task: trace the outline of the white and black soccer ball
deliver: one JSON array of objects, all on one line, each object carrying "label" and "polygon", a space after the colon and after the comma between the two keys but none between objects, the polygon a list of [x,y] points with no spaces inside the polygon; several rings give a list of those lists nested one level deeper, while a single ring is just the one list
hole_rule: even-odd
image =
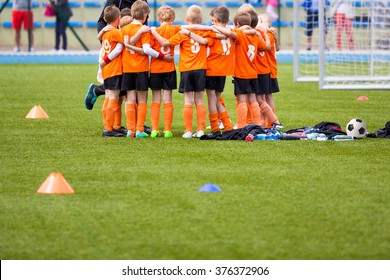
[{"label": "white and black soccer ball", "polygon": [[346,130],[347,135],[352,136],[355,138],[356,138],[360,139],[365,137],[367,133],[367,127],[365,122],[360,119],[356,118],[355,118],[351,120],[347,123]]}]

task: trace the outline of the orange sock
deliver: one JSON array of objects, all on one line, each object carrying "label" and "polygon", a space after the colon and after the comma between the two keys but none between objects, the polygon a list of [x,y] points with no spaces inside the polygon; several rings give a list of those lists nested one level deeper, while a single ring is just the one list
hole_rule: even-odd
[{"label": "orange sock", "polygon": [[225,131],[231,130],[233,129],[233,125],[231,121],[227,111],[225,111],[219,114],[219,118],[220,118],[224,126]]},{"label": "orange sock", "polygon": [[209,118],[211,129],[212,132],[216,132],[220,131],[219,124],[218,125],[219,121],[219,120],[218,116],[219,117],[218,113],[213,113],[215,114],[209,114]]},{"label": "orange sock", "polygon": [[[266,126],[264,127],[268,128],[272,128],[272,123],[267,117],[266,120],[266,125],[265,123]],[[275,114],[276,112],[275,108],[271,108],[273,113]]]},{"label": "orange sock", "polygon": [[193,105],[188,105],[185,104],[183,109],[183,113],[184,123],[185,131],[193,132],[192,131],[193,111]]},{"label": "orange sock", "polygon": [[126,104],[126,115],[127,125],[127,129],[132,131],[133,133],[135,132],[136,124],[136,105],[134,104]]},{"label": "orange sock", "polygon": [[279,123],[279,122],[276,116],[273,112],[270,106],[265,102],[263,102],[260,106],[260,110],[265,114],[267,119],[271,122],[271,124],[275,123]]},{"label": "orange sock", "polygon": [[106,111],[109,99],[107,96],[104,100],[102,108],[102,109],[103,125],[105,129],[106,127]]},{"label": "orange sock", "polygon": [[254,103],[250,104],[250,108],[252,117],[252,122],[255,124],[260,125],[260,110],[258,102],[252,102]]},{"label": "orange sock", "polygon": [[122,119],[122,101],[119,103],[118,101],[117,111],[116,111],[114,120],[114,124],[113,128],[115,129],[119,129],[121,127]]},{"label": "orange sock", "polygon": [[173,118],[173,113],[174,109],[172,101],[164,104],[164,131],[171,131],[171,127]]},{"label": "orange sock", "polygon": [[237,124],[238,128],[242,128],[246,126],[246,120],[248,109],[247,104],[245,103],[239,103],[237,107]]},{"label": "orange sock", "polygon": [[251,109],[248,101],[246,101],[247,109],[246,124],[249,124],[253,122],[252,117]]},{"label": "orange sock", "polygon": [[202,103],[202,105],[197,105],[196,108],[196,112],[198,127],[197,131],[204,131],[206,126],[206,118],[207,112],[205,107]]},{"label": "orange sock", "polygon": [[151,109],[151,120],[152,130],[158,130],[159,128],[160,110],[160,103],[154,102],[152,102]]},{"label": "orange sock", "polygon": [[226,108],[226,105],[224,99],[222,97],[221,95],[219,101],[222,106]]},{"label": "orange sock", "polygon": [[146,119],[147,111],[147,104],[145,103],[139,103],[137,107],[137,115],[136,130],[142,132],[144,131],[144,124]]},{"label": "orange sock", "polygon": [[107,106],[106,113],[106,128],[108,131],[112,131],[113,130],[114,120],[117,109],[118,104],[118,100],[116,99],[109,99]]}]

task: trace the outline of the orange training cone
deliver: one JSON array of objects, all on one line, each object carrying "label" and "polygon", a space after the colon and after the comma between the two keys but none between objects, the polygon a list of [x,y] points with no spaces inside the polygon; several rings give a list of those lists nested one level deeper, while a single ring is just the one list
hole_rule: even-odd
[{"label": "orange training cone", "polygon": [[362,101],[369,100],[367,96],[361,96],[357,98],[357,100]]},{"label": "orange training cone", "polygon": [[46,114],[46,113],[42,108],[40,105],[37,105],[33,107],[27,115],[26,118],[35,119],[45,119],[50,117]]},{"label": "orange training cone", "polygon": [[37,191],[37,193],[46,194],[65,194],[74,193],[74,191],[72,188],[65,179],[61,173],[57,172],[52,172],[49,176],[43,183]]}]

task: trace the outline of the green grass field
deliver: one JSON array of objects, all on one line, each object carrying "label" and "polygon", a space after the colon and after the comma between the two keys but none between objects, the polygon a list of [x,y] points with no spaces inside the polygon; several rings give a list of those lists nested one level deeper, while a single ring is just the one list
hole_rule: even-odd
[{"label": "green grass field", "polygon": [[[101,105],[104,98],[99,98],[93,111],[84,109],[83,100],[88,84],[95,81],[97,65],[2,65],[0,69],[1,124],[0,225],[0,259],[156,259],[300,259],[390,259],[390,141],[386,139],[366,139],[349,142],[285,141],[201,141],[194,139],[183,139],[182,109],[183,97],[174,92],[175,113],[172,139],[108,139],[102,137]],[[293,83],[291,64],[280,64],[279,69],[280,93],[275,95],[278,116],[288,129],[317,124],[322,121],[338,122],[343,128],[349,120],[356,117],[363,118],[371,133],[382,127],[390,118],[390,91],[319,91],[317,83]],[[76,193],[67,195],[37,194],[36,190],[52,172],[61,172]],[[37,103],[49,114],[49,119],[38,120],[24,118],[30,110]],[[232,86],[229,81],[224,95],[232,120],[236,121]],[[207,183],[214,183],[223,190],[218,193],[201,193],[197,190]],[[355,101],[361,95],[369,96],[369,101]]]}]

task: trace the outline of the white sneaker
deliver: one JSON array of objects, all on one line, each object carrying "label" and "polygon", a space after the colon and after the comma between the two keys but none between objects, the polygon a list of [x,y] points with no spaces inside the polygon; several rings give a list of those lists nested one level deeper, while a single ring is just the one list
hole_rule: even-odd
[{"label": "white sneaker", "polygon": [[200,130],[202,131],[198,131],[191,136],[194,138],[199,138],[204,135],[204,131]]},{"label": "white sneaker", "polygon": [[30,47],[30,51],[29,49],[30,52],[35,52],[35,48],[34,47]]},{"label": "white sneaker", "polygon": [[186,131],[182,136],[182,138],[188,139],[192,138],[192,132],[188,131]]},{"label": "white sneaker", "polygon": [[20,48],[16,47],[14,47],[13,52],[20,52],[21,51]]}]

